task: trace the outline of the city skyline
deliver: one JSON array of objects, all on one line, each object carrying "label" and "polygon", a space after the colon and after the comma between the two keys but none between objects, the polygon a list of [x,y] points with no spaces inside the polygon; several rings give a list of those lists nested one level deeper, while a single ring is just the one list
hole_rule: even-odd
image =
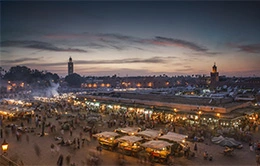
[{"label": "city skyline", "polygon": [[210,75],[211,67],[216,63],[220,75],[233,76],[260,76],[260,10],[260,2],[254,1],[230,1],[226,2],[216,1],[208,2],[182,1],[112,1],[100,1],[96,2],[86,1],[59,1],[51,2],[45,1],[11,2],[3,1],[1,5],[1,66],[8,71],[10,67],[19,65],[28,67],[32,69],[45,70],[63,76],[67,75],[68,60],[71,56],[74,66],[74,72],[84,76],[111,76],[115,74],[121,77],[128,76],[144,76],[165,74],[169,76],[200,74]]}]

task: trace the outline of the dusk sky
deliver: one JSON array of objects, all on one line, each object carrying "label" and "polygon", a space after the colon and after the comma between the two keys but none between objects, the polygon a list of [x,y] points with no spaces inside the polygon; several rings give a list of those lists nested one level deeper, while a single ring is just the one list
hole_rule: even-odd
[{"label": "dusk sky", "polygon": [[111,76],[117,73],[120,77],[131,76],[146,76],[167,74],[167,76],[201,74],[209,75],[215,61],[220,75],[233,76],[260,76],[260,2],[254,1],[231,1],[227,2],[213,1],[160,1],[99,1],[95,2],[87,1],[36,1],[20,2],[8,1],[1,2],[1,61],[0,66],[7,70],[16,65],[26,66],[32,69],[45,70],[65,77],[68,73],[67,64],[70,56],[74,63],[74,72],[84,76]]}]

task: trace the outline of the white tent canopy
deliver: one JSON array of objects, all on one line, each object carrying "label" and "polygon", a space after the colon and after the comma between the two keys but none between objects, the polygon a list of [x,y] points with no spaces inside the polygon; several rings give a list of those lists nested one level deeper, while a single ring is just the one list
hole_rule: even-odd
[{"label": "white tent canopy", "polygon": [[131,135],[135,134],[141,130],[139,127],[127,127],[123,128],[119,128],[114,131],[120,131],[118,132],[124,133],[130,135]]},{"label": "white tent canopy", "polygon": [[131,144],[139,141],[144,140],[142,138],[135,136],[124,136],[116,139],[120,142],[124,142],[125,141],[131,143]]},{"label": "white tent canopy", "polygon": [[235,147],[237,147],[241,145],[241,142],[235,140],[234,138],[224,137],[220,135],[219,137],[213,137],[211,141],[216,144],[218,144],[222,146]]},{"label": "white tent canopy", "polygon": [[187,135],[180,134],[172,132],[168,132],[167,134],[160,137],[158,138],[160,139],[169,140],[167,141],[181,142],[187,138]]},{"label": "white tent canopy", "polygon": [[110,132],[106,131],[104,132],[98,133],[92,136],[97,137],[105,137],[106,138],[119,136],[120,135],[114,132]]},{"label": "white tent canopy", "polygon": [[140,145],[146,148],[150,148],[154,149],[163,150],[161,149],[168,147],[166,146],[170,146],[174,144],[161,140],[151,140],[153,141],[149,141],[142,144]]},{"label": "white tent canopy", "polygon": [[147,130],[139,132],[138,131],[137,136],[141,136],[146,137],[153,139],[157,138],[161,135],[161,131],[149,129],[145,129]]}]

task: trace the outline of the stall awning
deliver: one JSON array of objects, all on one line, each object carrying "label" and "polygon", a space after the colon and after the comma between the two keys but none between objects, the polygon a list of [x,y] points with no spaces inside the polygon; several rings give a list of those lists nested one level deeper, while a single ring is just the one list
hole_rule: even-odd
[{"label": "stall awning", "polygon": [[156,149],[160,150],[168,146],[170,146],[174,144],[165,141],[159,140],[151,140],[153,141],[149,141],[142,144],[140,145],[146,148],[149,148]]},{"label": "stall awning", "polygon": [[117,139],[117,140],[121,142],[125,142],[124,141],[131,143],[131,144],[139,141],[144,140],[142,138],[135,136],[124,136]]},{"label": "stall awning", "polygon": [[114,130],[117,132],[119,132],[127,134],[132,135],[133,132],[135,134],[141,130],[141,128],[137,127],[126,127],[124,128],[119,128]]},{"label": "stall awning", "polygon": [[154,138],[158,138],[160,136],[161,132],[157,130],[147,129],[144,131],[138,132],[137,134],[138,136],[142,136],[154,139]]},{"label": "stall awning", "polygon": [[187,138],[187,135],[180,134],[172,132],[168,132],[167,134],[160,137],[157,139],[161,139],[175,142],[181,142]]},{"label": "stall awning", "polygon": [[119,135],[120,134],[118,134],[114,132],[109,132],[105,131],[105,132],[98,133],[93,135],[93,137],[104,137],[108,138],[111,137],[115,137]]}]

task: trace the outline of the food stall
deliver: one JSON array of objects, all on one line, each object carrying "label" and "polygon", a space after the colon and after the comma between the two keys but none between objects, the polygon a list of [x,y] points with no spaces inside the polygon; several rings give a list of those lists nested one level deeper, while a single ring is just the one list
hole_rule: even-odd
[{"label": "food stall", "polygon": [[181,152],[181,151],[185,145],[185,142],[188,137],[189,136],[177,133],[172,132],[168,132],[168,133],[164,135],[159,137],[158,139],[160,140],[164,140],[170,143],[173,143],[172,147],[172,151],[175,155],[179,156]]},{"label": "food stall", "polygon": [[117,147],[118,143],[118,141],[116,140],[119,136],[120,138],[120,135],[118,133],[105,131],[105,132],[98,133],[93,135],[93,137],[97,137],[99,143],[102,147],[106,149],[113,150]]},{"label": "food stall", "polygon": [[145,130],[137,133],[136,135],[141,137],[146,140],[153,140],[159,138],[162,134],[162,132],[158,130],[148,129]]},{"label": "food stall", "polygon": [[122,136],[124,137],[117,138],[118,144],[118,146],[119,150],[128,155],[136,156],[137,154],[141,149],[141,143],[143,143],[143,139],[139,137],[135,136]]},{"label": "food stall", "polygon": [[166,141],[160,140],[153,140],[146,142],[140,145],[145,148],[145,152],[148,153],[149,157],[149,160],[152,161],[156,162],[165,163],[168,161],[168,157],[172,154],[172,146],[173,144]]},{"label": "food stall", "polygon": [[129,136],[133,135],[136,135],[140,130],[141,132],[141,128],[137,127],[124,127],[126,128],[121,128],[115,129],[115,132],[123,135],[131,135]]}]

